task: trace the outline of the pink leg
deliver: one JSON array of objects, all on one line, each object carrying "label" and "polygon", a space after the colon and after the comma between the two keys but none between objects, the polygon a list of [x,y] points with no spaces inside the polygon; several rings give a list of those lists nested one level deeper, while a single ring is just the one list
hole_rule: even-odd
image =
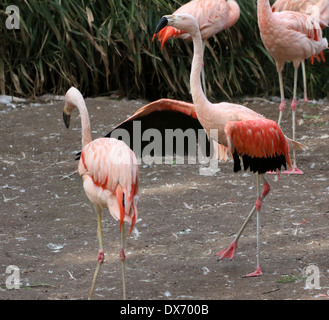
[{"label": "pink leg", "polygon": [[306,73],[305,64],[305,60],[303,60],[302,63],[302,68],[303,78],[304,94],[304,101],[307,102],[308,102],[307,92],[307,88]]},{"label": "pink leg", "polygon": [[292,169],[283,171],[282,174],[292,174],[303,175],[304,173],[304,172],[296,167],[293,166]]},{"label": "pink leg", "polygon": [[[262,176],[264,183],[262,194],[258,197],[255,205],[249,214],[239,231],[237,235],[229,247],[217,253],[216,256],[220,256],[218,260],[223,260],[221,259],[227,258],[231,260],[234,258],[236,249],[237,248],[237,244],[240,237],[245,228],[255,211],[259,212],[263,199],[267,196],[270,191],[270,186],[263,176]],[[257,179],[258,191],[259,189],[259,178],[257,178]],[[260,275],[259,273],[260,269],[256,272]],[[257,176],[259,176],[258,174],[257,172]]]},{"label": "pink leg", "polygon": [[99,272],[100,268],[103,263],[104,259],[104,253],[102,240],[102,236],[101,217],[101,209],[100,207],[96,207],[97,219],[98,225],[97,234],[98,232],[99,246],[99,256],[98,254],[96,269],[93,277],[92,284],[89,294],[88,299],[91,300],[95,288],[96,282]]},{"label": "pink leg", "polygon": [[281,100],[281,102],[279,108],[280,112],[279,114],[278,125],[280,126],[282,120],[283,112],[285,108],[286,104],[286,101],[285,100]]},{"label": "pink leg", "polygon": [[[296,90],[297,84],[295,84],[294,87],[294,97],[291,104],[292,114],[292,122],[293,140],[296,140],[295,127],[296,129],[296,119],[295,121],[296,115],[297,100],[296,97]],[[281,172],[284,174],[297,174],[301,175],[305,173],[304,172],[297,168],[296,159],[296,151],[297,150],[293,149],[293,162],[292,169]],[[295,74],[295,82],[297,81],[297,77]],[[296,69],[295,72],[296,74]]]},{"label": "pink leg", "polygon": [[99,264],[102,264],[104,261],[104,251],[105,250],[101,249],[99,251],[98,259],[97,260]]},{"label": "pink leg", "polygon": [[217,260],[223,260],[221,259],[228,258],[230,260],[232,260],[234,258],[236,249],[237,247],[237,240],[233,240],[233,242],[225,249],[217,253],[216,256],[219,256],[219,259]]},{"label": "pink leg", "polygon": [[124,251],[124,249],[123,247],[120,251],[120,260],[124,262],[125,262],[125,258],[126,258]]},{"label": "pink leg", "polygon": [[126,296],[125,273],[125,261],[126,257],[124,251],[124,238],[125,228],[124,221],[121,228],[121,245],[120,256],[122,272],[123,293],[123,300],[126,300]]},{"label": "pink leg", "polygon": [[242,276],[243,278],[250,277],[254,277],[261,276],[262,274],[261,266],[259,265],[254,272],[252,272],[246,275]]},{"label": "pink leg", "polygon": [[241,277],[252,277],[261,276],[262,274],[262,272],[260,264],[260,211],[262,203],[262,197],[259,196],[256,202],[256,206],[257,220],[257,264],[256,269],[255,271],[250,273],[243,276]]},{"label": "pink leg", "polygon": [[260,264],[260,228],[261,230],[260,221],[260,212],[264,196],[266,196],[270,190],[268,183],[264,182],[264,188],[262,193],[260,196],[259,187],[259,175],[257,172],[257,191],[259,195],[256,201],[255,208],[256,206],[257,220],[257,263],[256,270],[242,277],[252,277],[261,276],[262,272]]},{"label": "pink leg", "polygon": [[279,114],[278,125],[280,126],[283,114],[284,108],[285,110],[286,103],[284,95],[284,91],[282,75],[282,70],[280,70],[279,72],[278,70],[279,80],[280,94],[281,98],[281,102],[279,108],[280,112]]}]

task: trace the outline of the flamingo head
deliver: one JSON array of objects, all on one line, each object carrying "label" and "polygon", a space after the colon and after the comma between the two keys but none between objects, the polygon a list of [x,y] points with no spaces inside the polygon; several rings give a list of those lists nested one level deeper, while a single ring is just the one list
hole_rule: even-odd
[{"label": "flamingo head", "polygon": [[77,104],[79,100],[82,100],[83,102],[83,98],[79,90],[74,87],[72,87],[66,92],[65,97],[65,101],[63,113],[63,119],[65,124],[68,129],[70,125],[70,120],[71,114],[74,108],[77,107]]},{"label": "flamingo head", "polygon": [[68,100],[65,100],[65,103],[63,113],[63,118],[66,128],[69,128],[70,124],[70,120],[71,114],[73,108],[72,104],[69,103]]},{"label": "flamingo head", "polygon": [[197,21],[192,15],[188,14],[174,14],[172,15],[166,15],[161,18],[156,28],[155,33],[156,34],[160,32],[161,30],[167,26],[171,26],[176,28],[182,31],[184,31],[192,35],[194,33],[200,32],[199,31],[199,27]]}]

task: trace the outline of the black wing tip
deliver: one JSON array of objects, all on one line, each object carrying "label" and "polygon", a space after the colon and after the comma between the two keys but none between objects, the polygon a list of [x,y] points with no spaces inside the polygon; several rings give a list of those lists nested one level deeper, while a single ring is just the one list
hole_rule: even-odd
[{"label": "black wing tip", "polygon": [[256,173],[263,174],[269,171],[281,170],[281,167],[287,168],[286,159],[285,155],[277,155],[270,157],[253,157],[246,154],[239,156],[236,149],[233,154],[234,164],[234,172],[237,172],[241,170],[241,163],[240,156],[242,159],[243,164],[243,168],[246,172],[249,168],[250,171]]}]

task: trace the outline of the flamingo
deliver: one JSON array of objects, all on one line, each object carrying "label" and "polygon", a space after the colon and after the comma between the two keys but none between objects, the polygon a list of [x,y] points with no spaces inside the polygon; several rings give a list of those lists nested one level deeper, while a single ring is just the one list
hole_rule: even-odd
[{"label": "flamingo", "polygon": [[[234,172],[241,171],[241,159],[245,170],[249,169],[256,174],[257,198],[255,205],[248,216],[234,240],[228,248],[217,253],[219,260],[226,258],[232,259],[234,257],[238,240],[251,217],[256,210],[257,216],[257,263],[256,270],[246,275],[246,277],[259,276],[262,274],[260,263],[260,211],[263,200],[270,191],[270,187],[263,174],[270,170],[280,170],[282,166],[286,168],[292,166],[289,154],[289,145],[295,145],[301,149],[303,146],[285,136],[277,123],[266,118],[245,106],[223,102],[215,104],[210,103],[204,94],[202,89],[200,75],[202,68],[203,58],[202,41],[200,32],[197,21],[194,17],[188,14],[164,15],[160,20],[155,31],[156,34],[163,28],[168,25],[189,33],[192,37],[194,49],[190,78],[190,84],[192,97],[198,119],[210,138],[227,147],[230,151],[233,157],[234,163]],[[260,190],[260,183],[261,179],[263,183],[263,191]]]},{"label": "flamingo", "polygon": [[[291,11],[295,11],[310,15],[319,19],[323,21],[324,23],[329,24],[329,0],[277,0],[272,6],[272,12]],[[303,83],[304,87],[304,101],[308,101],[307,93],[306,74],[305,64],[305,60],[302,60]],[[323,61],[325,62],[323,52],[321,52],[321,56]],[[313,57],[311,57],[312,61],[313,64]]]},{"label": "flamingo", "polygon": [[94,291],[97,278],[100,268],[104,260],[104,253],[102,237],[101,212],[103,208],[107,208],[115,220],[120,220],[121,242],[120,258],[122,269],[123,291],[123,298],[126,299],[125,275],[125,264],[124,241],[125,233],[124,222],[131,223],[130,234],[137,219],[138,214],[137,210],[138,192],[139,169],[135,155],[131,149],[123,142],[112,138],[99,138],[92,141],[90,122],[88,112],[83,97],[78,89],[71,87],[66,93],[63,113],[63,117],[66,127],[69,128],[70,122],[70,116],[74,108],[78,108],[81,117],[82,137],[82,148],[78,168],[78,172],[82,176],[84,189],[88,198],[95,208],[98,226],[97,231],[99,243],[99,251],[96,268],[88,298],[91,299]]},{"label": "flamingo", "polygon": [[[203,42],[218,33],[234,25],[238,21],[240,14],[240,9],[238,4],[233,0],[192,0],[176,10],[173,14],[180,14],[184,13],[189,14],[195,17],[199,26]],[[159,34],[154,34],[153,39],[157,36],[159,41],[161,42],[161,50],[168,39],[175,38],[179,38],[187,40],[191,40],[191,35],[186,32],[170,26],[168,26],[160,30]]]},{"label": "flamingo", "polygon": [[[179,14],[183,13],[190,14],[196,18],[199,26],[203,43],[203,51],[205,46],[205,41],[221,31],[231,27],[237,22],[240,16],[240,9],[238,4],[233,0],[192,0],[176,10],[173,14]],[[173,38],[179,38],[187,40],[191,40],[190,34],[186,32],[170,26],[167,26],[157,34],[158,39],[161,43],[161,50],[162,50],[167,40]],[[202,71],[203,88],[205,89],[204,69]],[[156,35],[155,33],[151,41],[155,39]]]},{"label": "flamingo", "polygon": [[[279,76],[280,91],[281,97],[280,110],[278,124],[281,124],[282,117],[285,106],[284,90],[283,86],[282,73],[283,68],[286,61],[292,61],[294,66],[294,82],[293,97],[291,105],[292,113],[292,130],[293,134],[292,139],[295,140],[295,118],[297,102],[296,96],[297,88],[297,72],[301,61],[319,53],[328,47],[328,43],[327,39],[322,37],[321,28],[328,26],[316,18],[297,12],[288,11],[276,12],[272,12],[269,0],[257,0],[257,10],[260,33],[262,40],[266,49],[276,62],[277,71]],[[303,174],[303,172],[297,168],[295,147],[293,149],[293,169],[284,173],[297,174]]]}]

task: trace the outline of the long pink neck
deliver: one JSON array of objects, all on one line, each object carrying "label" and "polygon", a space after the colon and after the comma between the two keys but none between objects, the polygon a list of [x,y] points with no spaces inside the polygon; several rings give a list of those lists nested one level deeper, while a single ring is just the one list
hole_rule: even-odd
[{"label": "long pink neck", "polygon": [[267,22],[271,19],[272,15],[272,11],[269,0],[257,0],[257,11],[258,19],[259,23],[264,22],[262,21]]},{"label": "long pink neck", "polygon": [[240,16],[240,8],[238,4],[233,0],[228,0],[227,3],[229,7],[229,18],[227,19],[227,23],[225,26],[225,28],[228,28],[232,26],[236,23]]},{"label": "long pink neck", "polygon": [[200,32],[194,33],[196,34],[191,34],[193,42],[194,50],[190,78],[190,86],[193,102],[195,106],[197,114],[198,115],[203,112],[206,112],[207,107],[206,106],[211,103],[207,99],[202,89],[201,81],[201,77],[200,77],[203,66],[203,56],[202,41],[201,37]]}]

